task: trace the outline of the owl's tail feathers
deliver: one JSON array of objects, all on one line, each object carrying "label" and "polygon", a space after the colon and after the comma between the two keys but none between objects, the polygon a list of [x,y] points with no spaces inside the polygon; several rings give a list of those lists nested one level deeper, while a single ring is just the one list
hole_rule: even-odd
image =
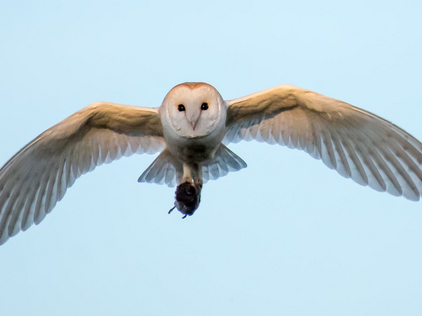
[{"label": "owl's tail feathers", "polygon": [[143,182],[161,184],[165,184],[170,187],[174,187],[177,185],[183,174],[183,166],[181,162],[177,159],[173,157],[169,151],[165,148],[160,154],[152,163],[142,174],[139,178],[137,182]]},{"label": "owl's tail feathers", "polygon": [[214,158],[202,164],[201,163],[203,181],[204,183],[210,180],[215,180],[226,175],[230,172],[237,171],[247,167],[247,165],[245,161],[229,149],[225,145],[221,144],[214,157]]},{"label": "owl's tail feathers", "polygon": [[[139,177],[138,182],[154,183],[159,184],[165,184],[171,187],[173,187],[179,184],[183,175],[183,164],[177,159],[166,149],[165,149]],[[247,165],[242,159],[224,145],[222,143],[212,159],[205,162],[200,165],[202,175],[203,183],[205,183],[209,180],[215,180],[226,175],[230,172],[237,171],[247,167]]]}]

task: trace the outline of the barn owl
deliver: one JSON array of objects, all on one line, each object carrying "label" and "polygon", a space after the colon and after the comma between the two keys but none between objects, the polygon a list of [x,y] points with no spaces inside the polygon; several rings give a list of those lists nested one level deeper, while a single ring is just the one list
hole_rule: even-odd
[{"label": "barn owl", "polygon": [[304,151],[346,178],[350,178],[359,184],[411,200],[418,201],[422,193],[422,144],[402,129],[375,115],[346,103],[311,91],[289,85],[281,85],[237,99],[225,101],[214,87],[205,83],[182,83],[169,90],[159,108],[145,108],[105,102],[96,102],[77,112],[44,132],[14,155],[0,170],[0,245],[20,231],[28,229],[33,223],[39,224],[63,197],[67,189],[83,174],[93,170],[98,166],[135,153],[160,153],[137,181],[177,186],[174,208],[178,209],[184,216],[192,215],[199,205],[202,184],[246,167],[246,163],[225,145],[232,143],[254,140],[271,144],[275,143]]}]

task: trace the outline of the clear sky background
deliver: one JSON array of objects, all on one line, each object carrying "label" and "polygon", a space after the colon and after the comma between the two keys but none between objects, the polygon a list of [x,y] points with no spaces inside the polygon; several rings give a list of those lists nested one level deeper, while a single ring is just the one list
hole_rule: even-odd
[{"label": "clear sky background", "polygon": [[[133,156],[99,168],[79,179],[53,211],[41,224],[19,234],[0,247],[0,315],[421,315],[422,308],[422,202],[416,203],[365,188],[343,178],[303,152],[254,142],[229,146],[248,163],[248,168],[207,184],[203,189],[201,206],[194,216],[183,220],[178,212],[167,215],[174,202],[174,189],[150,184],[139,184],[136,179],[152,161],[154,156]],[[157,107],[172,86],[185,81],[203,81],[214,85],[225,99],[232,99],[283,83],[288,83],[316,91],[366,109],[393,122],[422,140],[422,18],[422,1],[207,1],[178,1],[173,3],[153,1],[29,1],[0,1],[0,165],[4,164],[15,152],[44,130],[92,102],[98,100],[143,106]]]}]

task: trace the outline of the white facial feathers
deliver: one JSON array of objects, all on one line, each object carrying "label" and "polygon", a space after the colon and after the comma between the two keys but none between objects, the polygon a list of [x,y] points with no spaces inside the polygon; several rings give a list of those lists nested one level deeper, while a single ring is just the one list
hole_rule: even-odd
[{"label": "white facial feathers", "polygon": [[203,137],[208,135],[214,131],[220,121],[225,119],[225,103],[216,89],[210,85],[203,83],[185,83],[176,86],[167,94],[160,108],[163,121],[166,121],[173,131],[180,136],[184,137],[193,138]]}]

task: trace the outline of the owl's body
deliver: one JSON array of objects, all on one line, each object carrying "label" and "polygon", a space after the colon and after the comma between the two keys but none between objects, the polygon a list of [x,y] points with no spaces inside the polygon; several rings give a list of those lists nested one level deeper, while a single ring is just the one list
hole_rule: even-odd
[{"label": "owl's body", "polygon": [[144,108],[97,101],[44,132],[23,148],[0,169],[0,245],[20,231],[28,229],[33,223],[39,224],[63,197],[67,189],[83,174],[93,170],[98,166],[135,153],[161,153],[140,177],[138,181],[177,186],[175,206],[185,215],[192,215],[199,205],[202,184],[246,167],[246,163],[224,144],[253,140],[295,148],[306,152],[346,178],[350,178],[359,184],[411,200],[418,201],[422,194],[422,144],[408,133],[380,117],[346,103],[303,89],[288,85],[282,85],[226,102],[213,86],[203,83],[184,83],[175,87],[167,94],[159,108]]},{"label": "owl's body", "polygon": [[[166,151],[161,155],[168,161],[170,155],[174,156],[173,164],[179,171],[177,183],[175,207],[184,214],[192,215],[199,205],[201,192],[203,183],[202,170],[203,165],[215,158],[218,150],[222,146],[222,141],[226,133],[225,123],[227,106],[225,102],[217,91],[212,86],[201,83],[186,83],[174,87],[167,95],[159,109],[163,129],[163,133],[167,146]],[[202,105],[206,105],[206,109],[201,109]],[[178,162],[183,166],[177,168]],[[182,117],[181,121],[175,118]]]}]

